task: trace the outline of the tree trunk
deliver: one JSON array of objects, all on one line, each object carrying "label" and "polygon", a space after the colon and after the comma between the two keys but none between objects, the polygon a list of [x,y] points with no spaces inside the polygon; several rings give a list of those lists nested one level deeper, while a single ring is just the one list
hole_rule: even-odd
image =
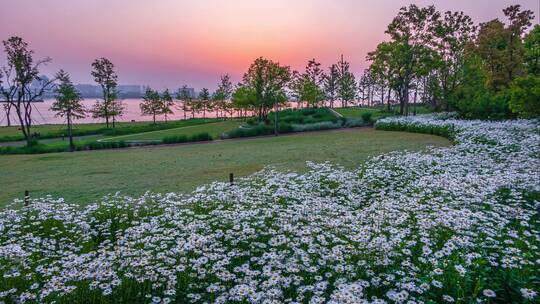
[{"label": "tree trunk", "polygon": [[6,114],[7,122],[7,126],[10,127],[11,125],[11,119],[10,115],[12,105],[10,104],[12,103],[7,103],[4,107]]},{"label": "tree trunk", "polygon": [[[108,112],[109,106],[109,100],[108,95],[109,95],[107,91],[104,91],[104,113],[103,113],[105,117],[106,123],[106,127],[109,128],[109,110]],[[113,123],[113,129],[114,127],[114,121]]]},{"label": "tree trunk", "polygon": [[274,123],[274,130],[275,136],[278,136],[279,134],[279,130],[278,117],[279,113],[278,104],[276,101],[274,108],[275,108]]},{"label": "tree trunk", "polygon": [[391,109],[391,90],[390,86],[388,90],[387,103],[387,108],[389,112]]},{"label": "tree trunk", "polygon": [[26,127],[25,126],[25,120],[21,111],[21,105],[19,100],[15,106],[14,104],[16,114],[19,121],[19,124],[24,137],[27,143],[27,146],[31,145],[30,144],[30,135]]},{"label": "tree trunk", "polygon": [[70,150],[72,153],[75,149],[74,148],[73,136],[72,131],[71,112],[69,110],[67,114],[68,131],[69,143]]},{"label": "tree trunk", "polygon": [[416,87],[415,90],[414,98],[414,102],[413,115],[416,115],[417,113],[417,99],[418,87]]}]

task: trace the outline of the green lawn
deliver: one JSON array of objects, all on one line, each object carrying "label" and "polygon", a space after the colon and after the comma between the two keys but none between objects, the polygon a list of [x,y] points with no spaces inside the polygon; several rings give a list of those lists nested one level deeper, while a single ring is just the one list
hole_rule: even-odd
[{"label": "green lawn", "polygon": [[384,115],[388,115],[388,113],[384,113],[380,110],[379,109],[367,108],[354,107],[351,107],[347,108],[339,108],[333,109],[337,112],[342,115],[346,118],[361,118],[362,114],[367,113],[372,113],[372,119],[376,119]]},{"label": "green lawn", "polygon": [[[32,132],[37,132],[41,134],[56,134],[60,135],[67,132],[67,128],[66,125],[56,124],[51,124],[47,125],[36,125],[32,127]],[[98,130],[102,129],[106,127],[105,123],[88,123],[86,124],[75,124],[74,129],[76,131],[91,131]],[[0,138],[6,136],[22,136],[21,132],[17,126],[9,127],[2,126],[0,129]],[[151,124],[148,122],[122,122],[116,124],[116,128],[122,128],[132,126],[141,126]]]},{"label": "green lawn", "polygon": [[[342,115],[346,118],[361,118],[362,114],[367,113],[367,112],[372,113],[372,118],[375,119],[381,118],[386,116],[390,116],[399,113],[399,106],[392,105],[391,112],[386,111],[387,107],[379,108],[352,107],[344,108],[335,108],[334,110]],[[417,114],[422,114],[431,113],[432,109],[421,105],[417,105],[416,110]],[[412,116],[415,106],[411,105],[410,104],[409,111]]]},{"label": "green lawn", "polygon": [[197,186],[217,180],[226,180],[231,171],[237,176],[249,175],[271,164],[281,170],[290,170],[301,171],[305,169],[305,161],[309,160],[319,162],[329,161],[343,165],[349,168],[356,167],[368,157],[395,150],[416,150],[423,149],[428,145],[450,145],[449,141],[441,137],[412,133],[381,131],[370,129],[354,129],[328,132],[298,134],[287,136],[225,141],[216,143],[109,150],[35,155],[10,155],[0,156],[0,167],[3,171],[0,175],[0,207],[16,198],[21,198],[25,190],[29,190],[33,197],[48,194],[65,197],[67,201],[87,203],[100,197],[105,194],[120,191],[126,194],[137,195],[149,190],[160,192],[185,192],[194,190]]},{"label": "green lawn", "polygon": [[208,133],[215,139],[219,139],[221,134],[234,129],[240,126],[242,122],[238,120],[228,120],[224,121],[192,126],[188,126],[179,128],[149,132],[127,135],[106,138],[104,141],[117,141],[121,140],[128,141],[147,141],[154,140],[158,141],[163,139],[164,137],[185,135],[188,136],[204,133]]},{"label": "green lawn", "polygon": [[[74,124],[74,135],[105,134],[117,133],[122,134],[131,134],[159,130],[175,128],[210,123],[218,121],[216,118],[197,118],[193,119],[170,121],[166,123],[161,122],[157,124],[153,124],[147,121],[143,122],[125,122],[117,123],[114,129],[111,125],[108,129],[104,123],[78,124]],[[37,125],[33,126],[31,132],[39,133],[42,139],[61,136],[67,134],[67,125],[53,124],[51,125]],[[22,132],[17,127],[0,127],[0,142],[13,141],[18,141],[23,140]]]}]

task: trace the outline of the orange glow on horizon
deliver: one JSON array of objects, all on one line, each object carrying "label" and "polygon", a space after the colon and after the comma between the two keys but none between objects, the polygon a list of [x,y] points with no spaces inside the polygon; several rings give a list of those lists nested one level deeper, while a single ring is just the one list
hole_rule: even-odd
[{"label": "orange glow on horizon", "polygon": [[[365,55],[386,38],[384,30],[400,7],[414,2],[420,5],[433,4],[427,0],[381,0],[376,2],[360,0],[281,0],[263,1],[241,0],[80,0],[76,1],[48,0],[46,5],[36,5],[35,1],[4,0],[0,14],[0,40],[16,34],[28,41],[38,56],[50,56],[54,61],[45,71],[52,72],[62,68],[71,73],[75,82],[92,82],[90,75],[90,64],[96,57],[109,57],[116,66],[122,83],[150,84],[157,87],[176,86],[186,83],[197,88],[204,86],[214,87],[220,74],[229,73],[236,83],[255,58],[263,56],[301,70],[310,58],[315,58],[326,67],[338,60],[342,53],[351,64],[352,70],[359,75],[366,66]],[[472,15],[498,16],[499,12],[506,4],[505,0],[489,0],[490,5],[464,0],[446,1],[434,0],[440,10],[463,10]],[[521,0],[528,9],[536,9],[536,0]],[[486,20],[475,18],[478,23]]]}]

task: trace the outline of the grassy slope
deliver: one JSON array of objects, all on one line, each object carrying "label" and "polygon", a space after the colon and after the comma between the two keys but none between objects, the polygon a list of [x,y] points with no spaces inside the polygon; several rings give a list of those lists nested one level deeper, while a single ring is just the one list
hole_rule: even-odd
[{"label": "grassy slope", "polygon": [[241,121],[235,120],[225,121],[194,126],[190,126],[173,129],[157,131],[121,136],[106,138],[105,141],[111,141],[122,140],[126,141],[143,140],[160,140],[168,136],[172,136],[185,135],[189,136],[206,132],[210,134],[214,139],[218,139],[222,133],[236,128],[241,125]]},{"label": "grassy slope", "polygon": [[369,129],[357,129],[318,133],[309,133],[278,137],[270,137],[239,141],[228,141],[217,143],[130,149],[32,155],[0,156],[0,167],[2,171],[0,178],[0,207],[17,197],[21,198],[25,189],[30,190],[32,196],[48,194],[65,197],[68,201],[81,202],[88,202],[105,194],[120,191],[127,194],[140,194],[148,190],[160,192],[181,192],[193,190],[196,186],[216,180],[226,180],[231,171],[237,176],[244,176],[257,171],[270,163],[283,170],[305,170],[305,161],[310,160],[318,162],[329,161],[349,167],[355,167],[367,158],[381,153],[403,149],[415,150],[422,149],[427,145],[449,145],[448,141],[440,137],[411,133],[380,131]]},{"label": "grassy slope", "polygon": [[361,118],[362,114],[367,112],[372,113],[372,118],[374,119],[378,118],[382,115],[385,114],[380,111],[381,110],[366,108],[351,107],[349,108],[338,108],[334,109],[334,110],[342,115],[346,118]]},{"label": "grassy slope", "polygon": [[[66,125],[54,124],[48,125],[35,125],[32,129],[33,132],[37,132],[43,134],[53,133],[54,134],[60,134],[67,131]],[[75,123],[74,129],[87,131],[94,130],[98,130],[106,127],[105,123],[97,123],[79,124]],[[21,131],[16,127],[0,127],[0,137],[5,136],[17,136],[21,135]],[[148,125],[150,122],[120,122],[122,123],[117,123],[116,127],[120,128],[128,126],[135,126]]]},{"label": "grassy slope", "polygon": [[[399,114],[399,106],[391,106],[392,112],[386,112],[386,107],[382,108],[369,108],[359,107],[337,108],[333,109],[342,115],[347,118],[361,118],[362,114],[368,112],[372,113],[372,118],[375,119],[386,116],[390,116],[394,114],[391,113]],[[424,106],[417,106],[416,110],[418,114],[431,113],[433,111],[429,108]],[[412,114],[414,110],[414,106],[412,104],[409,109],[410,113]]]}]

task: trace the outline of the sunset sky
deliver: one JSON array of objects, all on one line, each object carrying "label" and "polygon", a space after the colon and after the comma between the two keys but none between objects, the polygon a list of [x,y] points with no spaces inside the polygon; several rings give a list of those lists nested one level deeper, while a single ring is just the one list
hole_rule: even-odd
[{"label": "sunset sky", "polygon": [[[365,55],[386,38],[384,31],[401,6],[413,3],[421,5],[435,4],[439,10],[462,10],[479,23],[502,16],[502,9],[511,4],[520,4],[538,14],[539,0],[504,1],[500,0],[405,1],[383,0],[272,0],[265,1],[243,0],[3,0],[0,6],[0,39],[4,40],[13,35],[19,35],[29,42],[38,57],[50,56],[54,61],[43,71],[50,73],[62,68],[69,72],[76,83],[91,83],[90,64],[94,58],[103,56],[111,59],[116,66],[121,84],[148,84],[158,88],[176,88],[185,83],[198,89],[204,86],[214,89],[220,74],[229,73],[235,82],[239,81],[242,74],[256,57],[263,56],[301,70],[309,58],[315,58],[327,66],[336,61],[342,53],[351,63],[354,72],[359,73],[366,67]],[[3,65],[5,59],[2,52],[0,61]]]}]

